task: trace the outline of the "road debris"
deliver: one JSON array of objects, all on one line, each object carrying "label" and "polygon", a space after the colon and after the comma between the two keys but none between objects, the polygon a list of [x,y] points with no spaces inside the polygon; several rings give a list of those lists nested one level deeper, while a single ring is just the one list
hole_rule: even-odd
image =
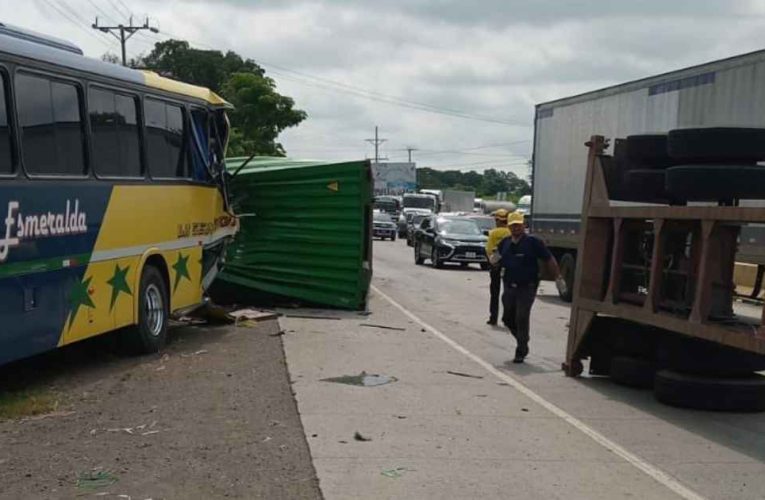
[{"label": "road debris", "polygon": [[36,421],[45,419],[50,418],[64,417],[72,415],[76,413],[75,411],[64,411],[58,410],[60,411],[55,411],[43,414],[35,415],[28,417],[26,417],[21,420],[22,422],[31,421]]},{"label": "road debris", "polygon": [[390,330],[399,331],[406,331],[406,328],[387,326],[388,325],[373,324],[365,323],[361,323],[359,326],[375,328]]},{"label": "road debris", "polygon": [[350,375],[320,379],[321,381],[368,387],[371,387],[383,385],[397,381],[398,379],[391,376],[372,374],[368,374],[362,371],[360,375]]},{"label": "road debris", "polygon": [[485,377],[483,376],[475,375],[466,373],[448,370],[447,369],[446,373],[454,375],[463,377],[479,379],[483,379]]},{"label": "road debris", "polygon": [[249,308],[247,309],[242,309],[230,312],[229,315],[234,318],[236,324],[238,325],[240,321],[244,321],[246,320],[256,322],[272,319],[276,319],[282,315],[274,311],[264,310],[260,310]]},{"label": "road debris", "polygon": [[182,357],[186,358],[200,355],[208,353],[208,350],[204,349],[203,349],[190,353],[181,354],[181,358]]},{"label": "road debris", "polygon": [[269,334],[268,335],[268,336],[273,337],[283,336],[286,332],[287,331],[282,330],[277,332]]},{"label": "road debris", "polygon": [[380,474],[389,478],[398,478],[402,476],[404,472],[410,471],[414,471],[416,469],[411,469],[404,467],[395,467],[397,468],[384,469]]},{"label": "road debris", "polygon": [[110,472],[102,470],[94,470],[84,473],[82,473],[77,480],[76,485],[78,488],[86,490],[94,490],[110,486],[116,483],[118,479],[115,475]]},{"label": "road debris", "polygon": [[354,435],[354,439],[355,441],[366,442],[372,441],[372,439],[364,436],[359,432],[357,430]]},{"label": "road debris", "polygon": [[336,316],[315,315],[301,314],[287,314],[284,316],[288,318],[311,319],[315,319],[336,320],[341,320],[341,318]]},{"label": "road debris", "polygon": [[[157,425],[157,421],[154,421],[150,424],[144,424],[134,427],[114,428],[104,429],[108,432],[124,432],[131,435],[137,435],[146,436],[158,433],[161,431],[152,429]],[[90,431],[91,436],[96,434],[96,428]]]}]

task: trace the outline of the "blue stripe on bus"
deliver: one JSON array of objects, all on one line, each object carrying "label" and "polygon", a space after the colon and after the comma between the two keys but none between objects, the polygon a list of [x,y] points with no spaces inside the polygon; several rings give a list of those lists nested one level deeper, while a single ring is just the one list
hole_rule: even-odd
[{"label": "blue stripe on bus", "polygon": [[0,187],[0,270],[5,265],[38,260],[61,258],[63,267],[52,271],[32,272],[0,279],[0,347],[0,364],[53,349],[57,346],[70,308],[70,295],[76,284],[82,281],[88,262],[66,261],[70,255],[92,254],[112,189],[111,185],[90,185],[68,186],[66,182],[50,183],[42,182],[16,183]]}]

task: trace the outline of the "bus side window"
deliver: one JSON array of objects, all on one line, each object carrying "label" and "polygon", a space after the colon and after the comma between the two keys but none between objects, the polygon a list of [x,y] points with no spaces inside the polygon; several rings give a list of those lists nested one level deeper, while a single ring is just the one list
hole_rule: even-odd
[{"label": "bus side window", "polygon": [[0,73],[0,175],[9,175],[14,173],[12,139],[9,123],[7,100],[8,95],[6,91],[7,85],[7,78],[5,73]]},{"label": "bus side window", "polygon": [[137,121],[137,101],[134,97],[118,94],[112,91],[100,89],[91,89],[88,98],[90,123],[92,136],[93,164],[96,173],[104,176],[127,177],[142,177],[142,172],[140,158],[140,142]]},{"label": "bus side window", "polygon": [[186,165],[184,151],[185,121],[182,107],[153,99],[147,98],[144,103],[146,126],[146,142],[149,171],[153,178],[188,178],[188,170]]},{"label": "bus side window", "polygon": [[19,119],[22,132],[22,144],[23,160],[26,170],[31,174],[64,175],[82,175],[86,173],[84,158],[84,147],[80,100],[80,92],[74,84],[22,73],[17,75],[15,83],[18,106]]}]

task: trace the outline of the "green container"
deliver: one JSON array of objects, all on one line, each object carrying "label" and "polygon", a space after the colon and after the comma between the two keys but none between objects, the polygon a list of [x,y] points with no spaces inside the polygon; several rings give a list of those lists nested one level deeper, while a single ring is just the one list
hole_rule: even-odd
[{"label": "green container", "polygon": [[233,208],[240,217],[240,231],[228,252],[225,266],[218,278],[222,283],[252,291],[254,295],[271,295],[298,299],[310,303],[348,309],[364,309],[372,274],[372,185],[371,166],[369,160],[338,163],[293,160],[284,158],[261,157],[253,159],[240,170],[247,158],[231,158],[226,161],[230,173],[238,172],[229,185]]}]

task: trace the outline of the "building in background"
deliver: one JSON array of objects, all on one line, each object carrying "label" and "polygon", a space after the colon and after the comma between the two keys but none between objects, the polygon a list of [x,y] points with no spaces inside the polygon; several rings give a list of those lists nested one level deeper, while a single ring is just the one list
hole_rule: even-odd
[{"label": "building in background", "polygon": [[416,167],[414,162],[389,163],[377,162],[379,163],[372,162],[372,172],[374,180],[374,195],[400,195],[406,192],[412,192],[416,191]]}]

